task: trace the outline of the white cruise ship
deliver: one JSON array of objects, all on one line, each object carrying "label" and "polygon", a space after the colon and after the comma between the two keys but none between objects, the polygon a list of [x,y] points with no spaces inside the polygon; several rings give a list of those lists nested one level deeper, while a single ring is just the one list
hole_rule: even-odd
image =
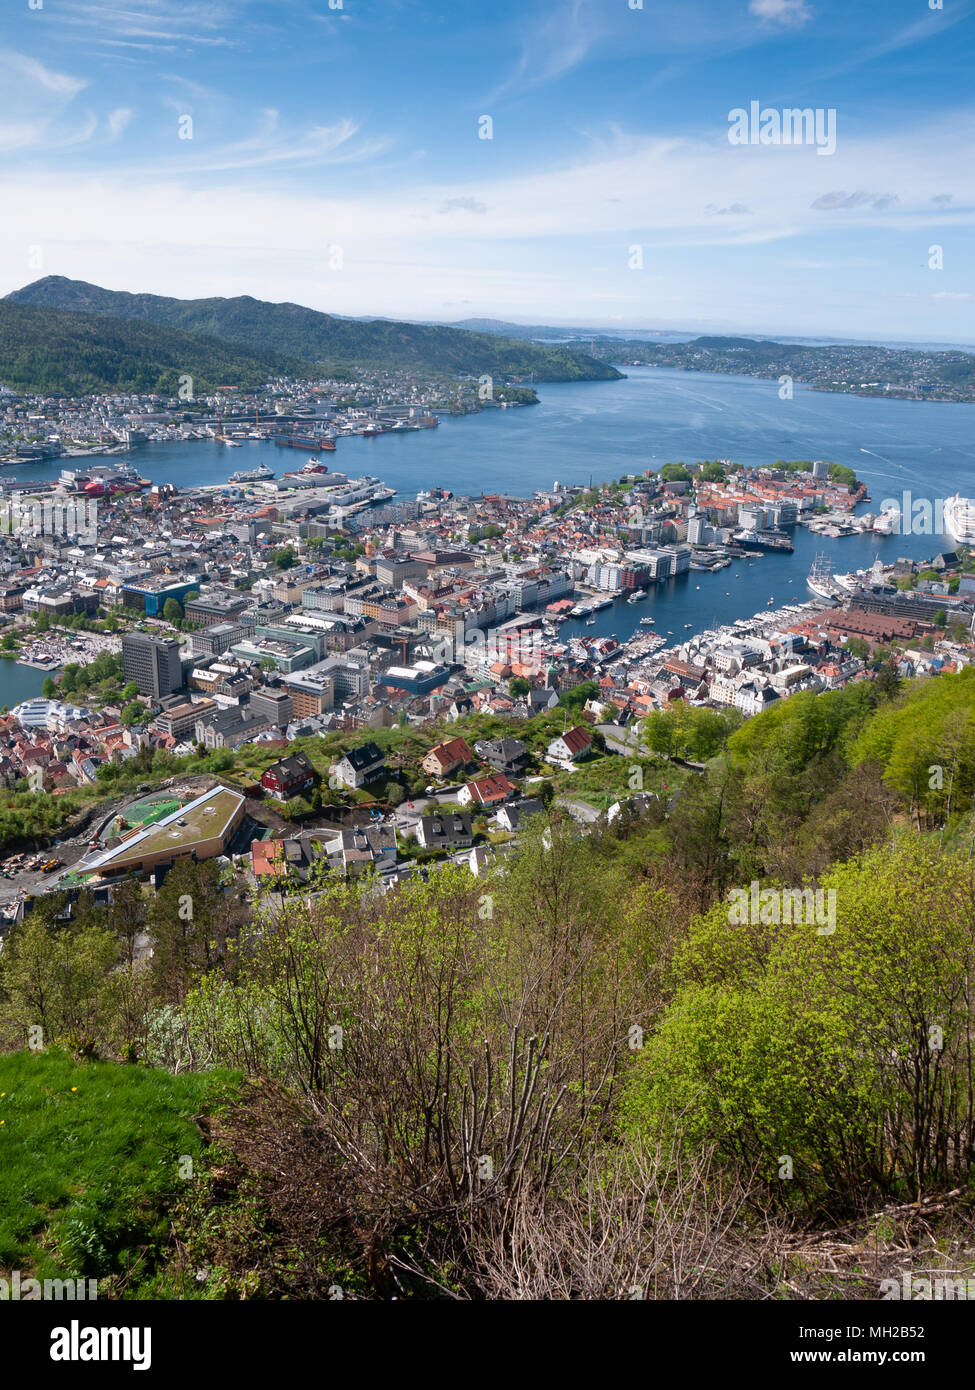
[{"label": "white cruise ship", "polygon": [[967,545],[975,545],[975,501],[957,494],[945,500],[944,507],[944,515],[945,527],[948,533],[956,543]]},{"label": "white cruise ship", "polygon": [[895,506],[883,509],[874,522],[872,527],[874,534],[890,535],[900,531],[901,513],[899,508]]}]

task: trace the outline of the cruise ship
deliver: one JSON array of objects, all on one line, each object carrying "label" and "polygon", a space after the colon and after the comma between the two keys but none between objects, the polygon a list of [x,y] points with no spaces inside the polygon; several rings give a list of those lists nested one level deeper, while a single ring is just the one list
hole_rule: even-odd
[{"label": "cruise ship", "polygon": [[896,507],[884,508],[874,522],[872,528],[875,534],[888,535],[899,532],[901,515],[900,509]]},{"label": "cruise ship", "polygon": [[366,503],[381,503],[395,496],[395,490],[388,487],[379,479],[371,476],[364,476],[358,479],[349,480],[348,485],[329,493],[327,499],[332,506],[341,508]]},{"label": "cruise ship", "polygon": [[266,464],[260,463],[257,468],[239,471],[230,475],[229,482],[238,483],[269,480],[275,477],[274,471],[268,468]]},{"label": "cruise ship", "polygon": [[945,500],[944,507],[944,519],[946,531],[956,543],[967,545],[975,545],[975,501],[957,494]]}]

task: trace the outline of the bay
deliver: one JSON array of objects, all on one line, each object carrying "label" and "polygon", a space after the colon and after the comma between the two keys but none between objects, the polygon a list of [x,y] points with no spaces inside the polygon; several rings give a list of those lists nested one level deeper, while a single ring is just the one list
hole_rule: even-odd
[{"label": "bay", "polygon": [[[331,469],[353,477],[367,473],[380,477],[405,498],[438,485],[459,494],[502,492],[523,497],[558,480],[565,483],[601,482],[665,463],[720,458],[751,466],[787,459],[823,458],[852,467],[870,490],[869,510],[878,511],[886,498],[938,501],[956,492],[975,495],[975,406],[881,399],[814,391],[797,386],[792,400],[781,400],[777,382],[669,369],[627,368],[626,378],[613,382],[539,384],[540,405],[443,418],[438,429],[339,439],[337,450],[325,459]],[[804,580],[817,553],[826,552],[837,572],[869,567],[874,559],[923,558],[953,546],[949,538],[933,535],[856,536],[830,540],[799,527],[794,530],[795,553],[765,553],[710,575],[693,572],[652,588],[645,603],[618,602],[597,614],[594,626],[566,622],[559,633],[629,637],[644,616],[654,616],[658,632],[678,637],[777,605],[809,598]],[[303,454],[256,440],[234,450],[210,440],[147,445],[126,456],[151,480],[185,488],[225,482],[231,472],[265,462],[278,473],[303,464]],[[55,479],[65,460],[9,471],[24,482]],[[16,703],[7,692],[9,663],[0,668],[0,703]]]}]

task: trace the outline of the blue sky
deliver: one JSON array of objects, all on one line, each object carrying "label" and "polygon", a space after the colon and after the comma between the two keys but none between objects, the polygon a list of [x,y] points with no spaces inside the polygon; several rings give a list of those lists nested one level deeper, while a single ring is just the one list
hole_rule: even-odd
[{"label": "blue sky", "polygon": [[[799,0],[642,0],[443,0],[273,0],[118,0],[7,0],[0,32],[0,293],[47,274],[64,274],[116,288],[191,296],[249,294],[344,313],[450,320],[478,315],[541,322],[975,342],[975,96],[975,0]],[[821,154],[813,144],[730,144],[729,113],[756,101],[764,111],[800,108],[835,112],[835,153]],[[493,138],[478,138],[487,115]]]}]

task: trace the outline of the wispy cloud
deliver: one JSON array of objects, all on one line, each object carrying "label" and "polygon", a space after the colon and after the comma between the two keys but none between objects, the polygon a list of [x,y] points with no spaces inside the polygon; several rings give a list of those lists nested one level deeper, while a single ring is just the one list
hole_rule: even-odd
[{"label": "wispy cloud", "polygon": [[833,191],[822,195],[809,204],[812,210],[842,210],[868,207],[879,210],[884,210],[897,204],[900,200],[898,196],[893,194],[878,194],[861,191],[850,193],[843,191]]},{"label": "wispy cloud", "polygon": [[148,47],[169,46],[180,43],[208,47],[230,47],[236,43],[233,31],[234,9],[232,4],[198,3],[194,0],[146,0],[137,8],[115,3],[101,3],[97,0],[68,0],[55,14],[55,19],[70,26],[99,30],[115,36],[112,41],[119,43],[129,40],[146,40]]},{"label": "wispy cloud", "polygon": [[107,119],[108,128],[111,138],[116,139],[124,132],[130,121],[133,114],[131,108],[117,108],[109,112]]},{"label": "wispy cloud", "polygon": [[595,7],[585,5],[582,0],[556,0],[524,23],[521,36],[521,51],[513,71],[486,99],[490,102],[559,79],[575,69],[585,60],[603,32],[603,23],[595,16]]},{"label": "wispy cloud", "polygon": [[[346,164],[366,162],[385,152],[393,143],[389,136],[360,137],[360,124],[352,118],[342,118],[328,126],[314,126],[302,131],[282,130],[278,111],[267,107],[261,114],[256,132],[246,139],[204,149],[194,158],[190,141],[174,165],[185,174],[229,172],[262,167],[288,168],[321,164]],[[186,105],[168,96],[165,103],[182,112]]]},{"label": "wispy cloud", "polygon": [[0,54],[0,65],[8,74],[8,80],[12,79],[58,97],[72,98],[88,85],[88,80],[55,71],[33,58],[9,49],[1,49]]},{"label": "wispy cloud", "polygon": [[463,211],[481,215],[486,214],[488,210],[486,204],[473,197],[465,196],[449,198],[443,203],[440,209],[441,214],[448,214],[455,211]]}]

